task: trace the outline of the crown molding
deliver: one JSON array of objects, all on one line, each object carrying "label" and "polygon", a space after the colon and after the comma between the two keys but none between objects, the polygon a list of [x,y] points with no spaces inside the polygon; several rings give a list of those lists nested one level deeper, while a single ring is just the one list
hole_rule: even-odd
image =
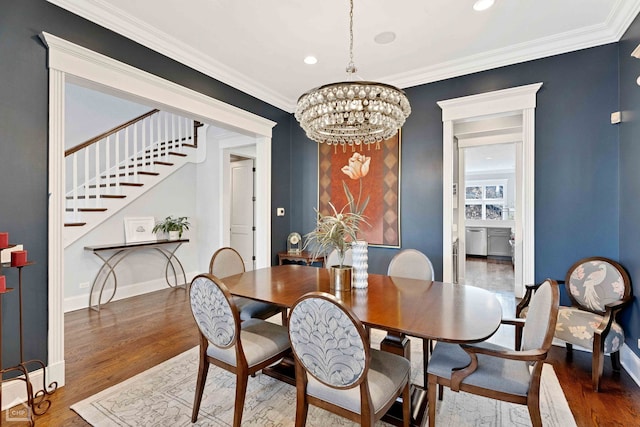
[{"label": "crown molding", "polygon": [[220,81],[285,111],[292,112],[295,108],[295,102],[288,99],[256,82],[237,70],[232,69],[216,60],[203,56],[201,52],[194,48],[132,16],[102,0],[46,0],[49,2],[88,20],[126,37],[142,45]]},{"label": "crown molding", "polygon": [[[482,71],[611,43],[619,41],[624,33],[640,11],[640,0],[618,0],[605,23],[543,38],[415,70],[388,76],[377,76],[375,80],[383,81],[401,88],[406,88]],[[205,57],[199,51],[117,8],[112,7],[103,0],[46,0],[49,2],[113,31],[179,62],[287,112],[295,111],[297,99],[289,99],[237,71],[214,59]]]},{"label": "crown molding", "polygon": [[619,41],[640,10],[640,0],[627,1],[623,0],[618,1],[604,24],[597,25],[542,38],[471,56],[404,73],[384,77],[384,81],[402,88],[410,87],[496,68],[543,58]]}]

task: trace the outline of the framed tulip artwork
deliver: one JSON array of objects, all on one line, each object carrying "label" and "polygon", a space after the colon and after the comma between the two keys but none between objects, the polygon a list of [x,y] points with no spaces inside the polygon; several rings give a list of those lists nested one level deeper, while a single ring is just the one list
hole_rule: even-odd
[{"label": "framed tulip artwork", "polygon": [[327,215],[332,213],[330,203],[334,205],[337,211],[355,211],[362,214],[368,224],[360,223],[359,239],[366,240],[371,246],[400,247],[400,190],[401,154],[401,139],[400,132],[392,138],[377,144],[354,146],[341,146],[318,144],[319,174],[318,209],[321,214]]}]

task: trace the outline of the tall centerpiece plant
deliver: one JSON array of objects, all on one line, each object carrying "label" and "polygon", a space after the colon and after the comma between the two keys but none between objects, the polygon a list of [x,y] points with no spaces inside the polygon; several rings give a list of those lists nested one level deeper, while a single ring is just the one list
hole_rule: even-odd
[{"label": "tall centerpiece plant", "polygon": [[351,247],[351,242],[356,240],[360,222],[366,222],[361,214],[355,212],[345,211],[346,205],[339,213],[333,204],[329,202],[329,205],[332,211],[330,215],[323,215],[316,209],[317,219],[317,224],[314,230],[305,235],[305,248],[314,244],[314,258],[336,249],[338,255],[340,268],[344,268],[344,259],[346,251]]}]

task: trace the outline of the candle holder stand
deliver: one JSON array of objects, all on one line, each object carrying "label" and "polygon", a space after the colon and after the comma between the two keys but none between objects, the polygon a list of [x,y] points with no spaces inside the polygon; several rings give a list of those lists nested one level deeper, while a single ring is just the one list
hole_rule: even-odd
[{"label": "candle holder stand", "polygon": [[[53,382],[46,386],[46,367],[43,361],[35,359],[29,360],[25,360],[23,346],[23,310],[22,287],[22,271],[24,267],[34,264],[33,262],[27,262],[26,264],[13,267],[18,269],[18,291],[19,313],[19,340],[20,362],[16,365],[4,368],[2,364],[2,300],[4,295],[14,291],[14,288],[6,288],[6,290],[0,292],[0,409],[2,406],[2,384],[14,381],[24,381],[27,394],[27,410],[26,419],[32,427],[35,425],[35,416],[40,416],[47,412],[52,403],[49,398],[57,389],[57,382]],[[43,374],[42,381],[42,388],[38,390],[34,393],[34,386],[30,378],[29,367],[35,367],[35,369],[42,369]],[[20,375],[14,378],[4,379],[4,374],[17,371]],[[4,267],[11,267],[10,263],[3,265],[0,261],[0,276]]]}]

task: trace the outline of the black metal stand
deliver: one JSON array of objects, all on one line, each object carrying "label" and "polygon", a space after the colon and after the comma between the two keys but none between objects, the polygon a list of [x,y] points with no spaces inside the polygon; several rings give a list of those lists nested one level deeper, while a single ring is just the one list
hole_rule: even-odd
[{"label": "black metal stand", "polygon": [[[51,405],[49,396],[55,392],[57,388],[57,382],[53,382],[46,386],[46,365],[40,360],[36,359],[25,361],[23,346],[23,310],[22,287],[22,271],[23,267],[34,264],[30,262],[22,266],[17,266],[18,270],[18,290],[19,312],[19,339],[20,363],[11,367],[3,368],[2,361],[2,297],[15,289],[9,288],[0,293],[0,408],[2,405],[2,384],[13,381],[24,381],[27,394],[27,406],[24,410],[20,410],[18,414],[10,417],[10,413],[7,414],[7,419],[12,418],[16,421],[27,421],[32,426],[36,425],[34,416],[44,415]],[[36,367],[34,369],[42,369],[43,374],[42,383],[42,388],[34,393],[34,387],[30,378],[28,366]],[[4,380],[4,373],[15,372],[19,372],[20,376]],[[2,271],[2,265],[0,262],[0,274]]]}]

